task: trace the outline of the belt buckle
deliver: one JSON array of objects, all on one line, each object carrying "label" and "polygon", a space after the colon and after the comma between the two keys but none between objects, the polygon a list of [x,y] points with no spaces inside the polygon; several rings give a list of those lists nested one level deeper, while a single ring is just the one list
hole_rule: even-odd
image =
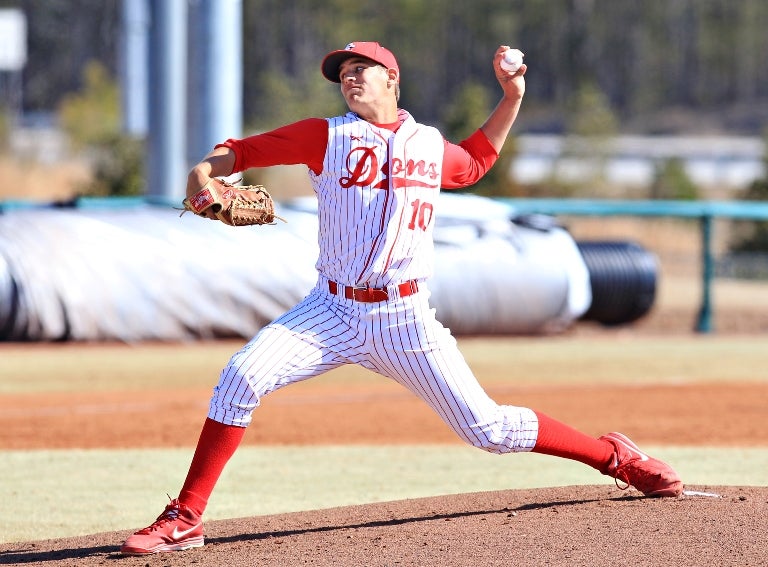
[{"label": "belt buckle", "polygon": [[365,286],[353,287],[353,297],[358,301],[370,303],[379,302],[388,300],[389,296],[387,290],[382,288],[372,288],[368,283]]}]

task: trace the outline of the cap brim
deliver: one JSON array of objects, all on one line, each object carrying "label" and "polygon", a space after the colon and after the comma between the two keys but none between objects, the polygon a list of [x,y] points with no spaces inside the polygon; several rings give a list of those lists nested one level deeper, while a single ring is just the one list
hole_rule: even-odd
[{"label": "cap brim", "polygon": [[340,83],[339,70],[342,63],[347,59],[354,57],[364,57],[348,50],[338,50],[330,53],[324,58],[320,68],[325,78],[332,82]]}]

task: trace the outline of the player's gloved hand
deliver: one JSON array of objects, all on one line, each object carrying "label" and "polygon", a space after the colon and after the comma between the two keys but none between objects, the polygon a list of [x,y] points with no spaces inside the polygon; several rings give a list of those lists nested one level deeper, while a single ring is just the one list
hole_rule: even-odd
[{"label": "player's gloved hand", "polygon": [[183,200],[183,213],[189,211],[212,220],[219,220],[231,226],[240,226],[270,224],[275,224],[275,219],[286,220],[274,214],[274,201],[263,185],[235,186],[216,178],[211,178],[198,192]]}]

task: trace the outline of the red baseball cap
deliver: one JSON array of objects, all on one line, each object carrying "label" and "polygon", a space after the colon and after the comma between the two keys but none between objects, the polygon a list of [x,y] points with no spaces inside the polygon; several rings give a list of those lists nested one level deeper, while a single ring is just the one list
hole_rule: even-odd
[{"label": "red baseball cap", "polygon": [[382,46],[377,42],[351,42],[342,50],[332,51],[325,56],[321,64],[321,69],[324,76],[330,81],[340,83],[339,73],[339,69],[341,65],[345,60],[355,56],[361,56],[372,60],[384,66],[388,69],[393,68],[399,72],[399,67],[395,57],[392,52]]}]

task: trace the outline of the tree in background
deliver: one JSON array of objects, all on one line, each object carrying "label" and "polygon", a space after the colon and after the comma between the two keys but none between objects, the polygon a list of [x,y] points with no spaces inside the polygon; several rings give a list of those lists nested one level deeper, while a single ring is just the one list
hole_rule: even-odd
[{"label": "tree in background", "polygon": [[[586,181],[571,181],[557,177],[550,181],[556,196],[587,196],[594,197],[603,196],[607,188],[605,173],[605,167],[610,150],[611,140],[619,133],[619,122],[607,96],[594,81],[583,80],[568,101],[565,121],[566,129],[562,152],[559,158],[561,162],[568,162],[581,169],[579,177]],[[555,174],[559,168],[555,166]]]},{"label": "tree in background", "polygon": [[260,113],[247,129],[254,131],[266,131],[309,116],[319,117],[336,115],[345,111],[343,99],[338,92],[338,86],[330,83],[319,74],[295,77],[271,71],[266,71],[260,74],[260,84],[263,91],[260,103],[270,112]]},{"label": "tree in background", "polygon": [[[594,143],[604,125],[615,121],[616,131],[639,134],[722,133],[756,136],[768,122],[768,66],[763,63],[768,47],[768,3],[764,0],[659,0],[637,1],[463,0],[390,0],[386,2],[351,0],[243,0],[244,130],[260,130],[304,116],[336,114],[339,100],[333,86],[323,83],[318,68],[321,55],[354,39],[377,39],[397,52],[403,78],[403,105],[422,122],[437,125],[452,112],[448,107],[475,83],[494,93],[496,86],[489,59],[498,44],[507,43],[523,48],[529,67],[525,106],[515,126],[518,132],[574,135],[583,130]],[[61,105],[64,97],[81,94],[83,70],[89,61],[98,61],[113,77],[118,73],[122,0],[0,0],[0,7],[22,7],[28,19],[28,60],[23,72],[23,112],[47,114]],[[528,190],[540,195],[565,196],[587,191],[590,196],[603,192],[600,178],[580,187],[552,184]],[[506,149],[493,174],[508,167]],[[586,113],[572,113],[574,104]],[[574,147],[576,163],[582,149]]]},{"label": "tree in background", "polygon": [[[328,51],[363,36],[391,46],[399,56],[404,82],[403,105],[423,122],[435,123],[466,81],[495,87],[488,59],[498,45],[505,42],[523,48],[531,68],[526,92],[527,106],[538,111],[522,113],[517,126],[523,131],[557,133],[565,130],[566,105],[586,77],[607,99],[625,131],[658,134],[701,131],[704,127],[740,134],[757,135],[768,121],[768,67],[763,63],[768,49],[768,3],[763,0],[648,0],[556,1],[546,0],[449,0],[372,2],[367,0],[243,0],[244,114],[247,124],[261,124],[277,109],[267,90],[273,82],[264,73],[283,75],[292,81],[319,75],[318,58]],[[28,60],[23,72],[24,112],[47,112],[59,105],[61,95],[77,91],[82,69],[89,60],[97,60],[114,75],[118,71],[122,0],[0,0],[0,6],[22,7],[28,19]]]},{"label": "tree in background", "polygon": [[657,167],[653,182],[650,188],[650,198],[655,199],[688,200],[696,200],[699,196],[699,189],[687,173],[683,161],[677,158],[673,158],[665,160]]},{"label": "tree in background", "polygon": [[97,61],[111,73],[116,73],[120,34],[122,0],[70,0],[62,1],[40,0],[0,0],[0,7],[22,8],[27,19],[28,57],[23,72],[23,104],[25,112],[52,112],[61,102],[63,96],[80,90],[84,69],[91,61]]},{"label": "tree in background", "polygon": [[[468,137],[477,129],[478,125],[483,123],[491,111],[492,101],[488,91],[483,85],[472,82],[465,82],[459,91],[457,97],[449,104],[445,108],[442,118],[444,136],[455,143]],[[508,137],[497,161],[488,173],[476,184],[467,190],[484,196],[505,196],[510,197],[519,195],[517,188],[510,176],[510,168],[516,153],[516,146],[514,136]]]},{"label": "tree in background", "polygon": [[[737,252],[761,252],[768,253],[768,221],[752,221],[754,222],[739,223],[734,227],[734,235],[732,239],[731,250]],[[768,176],[761,179],[755,180],[744,192],[740,198],[744,200],[768,202]],[[763,159],[768,171],[768,128],[763,136],[766,146],[766,154]]]},{"label": "tree in background", "polygon": [[114,132],[120,130],[120,103],[118,86],[108,75],[107,71],[99,62],[91,61],[85,66],[82,77],[83,83],[80,91],[66,95],[60,103],[58,114],[60,124],[67,134],[75,149],[79,151],[96,146],[101,143]]},{"label": "tree in background", "polygon": [[91,62],[84,68],[82,89],[63,98],[58,111],[59,122],[72,143],[74,151],[84,154],[93,164],[93,176],[91,181],[79,189],[81,194],[102,196],[141,195],[144,189],[143,166],[143,142],[121,134],[121,114],[119,90],[117,85],[109,76],[105,68],[97,62]]}]

